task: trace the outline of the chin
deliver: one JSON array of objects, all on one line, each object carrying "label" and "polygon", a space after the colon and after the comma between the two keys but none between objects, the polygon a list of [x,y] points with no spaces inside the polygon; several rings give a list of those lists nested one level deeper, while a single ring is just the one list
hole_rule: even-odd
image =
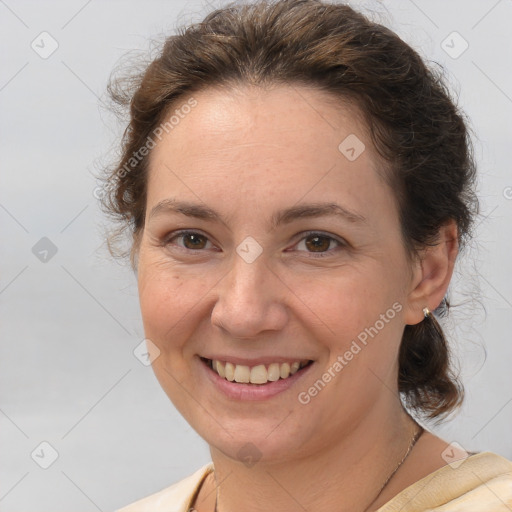
[{"label": "chin", "polygon": [[[213,427],[210,423],[195,430],[209,445],[213,458],[216,451],[233,460],[237,460],[248,467],[257,463],[263,463],[274,464],[289,461],[293,458],[297,458],[308,445],[307,440],[302,438],[304,434],[304,427],[285,428],[287,413],[280,419],[265,419],[258,421],[248,418],[237,421],[230,420],[225,422],[230,428],[224,429],[217,424]],[[221,418],[215,418],[221,423]],[[301,436],[297,435],[300,429]]]}]

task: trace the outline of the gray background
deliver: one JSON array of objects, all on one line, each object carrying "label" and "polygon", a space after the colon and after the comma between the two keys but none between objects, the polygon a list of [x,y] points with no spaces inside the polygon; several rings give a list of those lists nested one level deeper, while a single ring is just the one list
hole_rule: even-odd
[{"label": "gray background", "polygon": [[[149,49],[149,39],[173,32],[178,24],[199,21],[210,8],[203,2],[73,0],[64,2],[0,0],[0,126],[2,186],[0,190],[1,256],[0,283],[0,511],[110,511],[171,484],[209,461],[208,447],[181,418],[158,385],[150,367],[144,366],[132,353],[144,338],[139,310],[135,277],[129,269],[110,260],[101,236],[103,219],[93,192],[97,184],[93,174],[110,156],[121,127],[100,107],[110,70],[128,49]],[[356,7],[376,9],[376,20],[390,26],[425,57],[443,64],[475,131],[482,209],[475,242],[461,262],[453,284],[454,299],[466,304],[456,310],[448,326],[460,359],[468,396],[461,414],[434,431],[470,450],[490,450],[512,459],[511,313],[512,291],[510,276],[512,197],[511,153],[512,75],[510,68],[512,1],[387,0],[383,2],[351,2]],[[35,40],[40,52],[51,50],[51,40],[40,41],[44,30],[59,44],[57,50],[45,60],[30,45]],[[458,56],[464,42],[451,32],[457,31],[470,46]],[[49,246],[48,238],[58,252],[38,253]],[[46,470],[39,466],[52,463],[52,448],[59,456]],[[452,57],[442,49],[443,41],[451,47]]]}]

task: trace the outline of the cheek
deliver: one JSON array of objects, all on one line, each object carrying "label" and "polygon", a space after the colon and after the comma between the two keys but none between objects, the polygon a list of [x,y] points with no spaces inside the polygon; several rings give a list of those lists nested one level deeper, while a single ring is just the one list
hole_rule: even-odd
[{"label": "cheek", "polygon": [[162,388],[167,394],[173,403],[179,404],[183,393],[180,384],[187,378],[188,370],[185,354],[187,348],[185,341],[190,337],[193,327],[195,310],[193,306],[201,295],[199,284],[195,281],[186,281],[177,273],[155,267],[151,268],[145,267],[139,279],[139,298],[145,336],[158,347],[159,355],[152,363],[153,370]]},{"label": "cheek", "polygon": [[143,319],[151,326],[155,326],[160,323],[164,324],[169,323],[178,312],[176,306],[178,305],[176,299],[177,295],[181,295],[181,291],[183,283],[178,275],[171,276],[156,272],[146,271],[139,280],[139,297]]},{"label": "cheek", "polygon": [[[368,263],[360,267],[345,267],[321,276],[317,275],[300,284],[296,283],[291,287],[301,301],[301,317],[308,323],[307,328],[318,342],[323,345],[328,361],[323,361],[328,369],[338,358],[342,357],[343,373],[350,375],[349,383],[343,385],[357,388],[369,375],[368,367],[377,375],[386,376],[396,359],[403,328],[401,319],[402,299],[395,277],[378,265]],[[342,379],[337,380],[340,385]]]},{"label": "cheek", "polygon": [[364,269],[343,267],[334,272],[330,270],[322,275],[318,274],[307,279],[301,278],[289,278],[290,288],[303,305],[304,313],[316,318],[316,323],[321,322],[331,335],[353,335],[358,329],[363,328],[370,322],[375,322],[379,314],[385,312],[397,298],[391,299],[394,294],[392,289],[388,287],[388,283],[378,281],[378,272],[370,268]]},{"label": "cheek", "polygon": [[176,270],[164,269],[155,264],[151,267],[144,267],[139,277],[139,297],[141,313],[146,337],[150,339],[164,352],[169,352],[176,348],[183,339],[184,331],[190,324],[190,318],[194,316],[195,308],[204,294],[204,286],[199,279],[188,278],[184,279]]}]

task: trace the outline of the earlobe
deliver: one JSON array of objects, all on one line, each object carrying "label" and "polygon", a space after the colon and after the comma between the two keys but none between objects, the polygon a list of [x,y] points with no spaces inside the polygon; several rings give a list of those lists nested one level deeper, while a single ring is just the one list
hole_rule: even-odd
[{"label": "earlobe", "polygon": [[414,325],[422,321],[425,315],[424,308],[432,311],[437,308],[445,296],[451,279],[458,251],[458,234],[456,222],[452,219],[440,227],[438,241],[435,245],[426,247],[421,254],[421,258],[414,272],[414,277],[411,283],[411,290],[408,296],[408,304],[404,316],[405,324]]}]

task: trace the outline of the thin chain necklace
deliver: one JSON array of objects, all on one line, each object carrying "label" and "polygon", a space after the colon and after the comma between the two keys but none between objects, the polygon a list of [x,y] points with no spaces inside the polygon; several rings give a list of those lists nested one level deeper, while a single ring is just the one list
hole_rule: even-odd
[{"label": "thin chain necklace", "polygon": [[390,475],[388,477],[384,483],[376,496],[368,506],[363,510],[366,512],[371,505],[377,500],[392,478],[404,462],[412,450],[418,440],[424,431],[423,427],[419,425],[419,429],[415,433],[412,438],[408,448],[406,452],[401,460]]},{"label": "thin chain necklace", "polygon": [[[419,429],[415,433],[412,438],[407,450],[403,457],[398,464],[387,478],[376,496],[369,505],[365,508],[363,512],[366,512],[371,505],[377,500],[392,478],[404,462],[412,450],[418,440],[424,431],[423,427],[419,426]],[[216,498],[214,512],[218,512],[217,510],[218,492],[218,487],[217,489]]]}]

